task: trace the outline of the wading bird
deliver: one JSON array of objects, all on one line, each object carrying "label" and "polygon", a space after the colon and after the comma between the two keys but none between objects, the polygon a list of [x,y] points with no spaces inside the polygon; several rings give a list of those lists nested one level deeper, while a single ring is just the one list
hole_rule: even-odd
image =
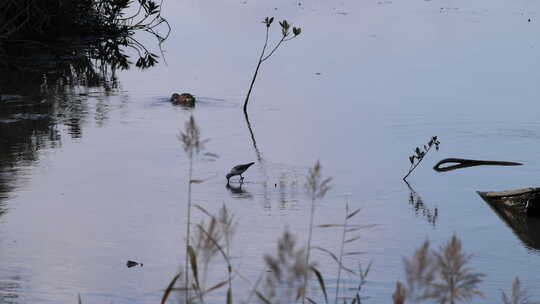
[{"label": "wading bird", "polygon": [[243,164],[235,166],[234,166],[226,176],[227,180],[227,184],[229,184],[230,178],[234,176],[239,175],[240,177],[240,181],[243,181],[244,177],[242,175],[250,166],[254,164],[254,162],[250,162],[252,163]]}]

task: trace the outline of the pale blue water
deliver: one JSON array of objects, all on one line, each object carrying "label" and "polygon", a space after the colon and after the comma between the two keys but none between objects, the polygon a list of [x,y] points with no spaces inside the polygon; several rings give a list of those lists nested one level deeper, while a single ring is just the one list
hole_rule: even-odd
[{"label": "pale blue water", "polygon": [[[401,3],[390,1],[350,1],[301,3],[284,1],[270,3],[224,1],[219,3],[200,1],[165,2],[166,15],[174,29],[164,47],[167,64],[145,71],[130,70],[119,74],[120,89],[110,95],[98,91],[88,96],[68,95],[72,109],[58,108],[37,138],[42,142],[32,156],[25,155],[24,143],[2,144],[3,151],[14,151],[13,167],[3,165],[0,177],[9,187],[2,193],[0,223],[0,299],[5,302],[28,303],[75,303],[79,292],[84,303],[155,303],[183,260],[187,159],[176,137],[192,113],[209,141],[206,150],[219,154],[217,161],[196,160],[194,176],[210,180],[194,187],[193,201],[214,212],[224,203],[236,214],[239,225],[232,249],[236,268],[254,282],[262,270],[262,255],[274,252],[275,242],[286,226],[303,241],[307,232],[309,205],[303,191],[304,175],[317,159],[323,164],[323,175],[334,177],[331,193],[317,206],[316,223],[334,223],[342,221],[345,196],[354,208],[364,208],[355,221],[378,226],[362,232],[362,239],[352,244],[351,251],[366,251],[358,260],[349,260],[350,265],[373,263],[365,290],[368,303],[389,303],[396,280],[403,280],[402,256],[409,256],[427,237],[436,248],[457,233],[466,251],[474,256],[470,265],[487,276],[479,288],[486,296],[473,303],[499,303],[501,289],[509,291],[513,277],[518,276],[537,300],[540,260],[538,249],[528,248],[474,191],[491,191],[538,186],[540,138],[538,111],[540,68],[537,17],[538,3],[530,1],[429,1]],[[262,68],[249,105],[250,119],[262,160],[246,173],[245,194],[232,193],[226,189],[224,175],[233,165],[257,160],[241,107],[264,36],[263,17],[285,18],[303,28],[301,36],[285,45]],[[427,209],[416,212],[409,202],[409,188],[400,180],[407,170],[409,153],[434,135],[439,135],[442,150],[431,152],[409,180]],[[448,157],[521,161],[522,167],[477,167],[439,174],[430,168],[439,160]],[[191,92],[201,100],[193,112],[170,105],[166,99],[174,91]],[[314,244],[338,250],[338,232],[316,230]],[[336,278],[336,267],[326,256],[314,254],[330,283]],[[22,138],[9,123],[0,122],[0,132]],[[128,258],[145,263],[142,268],[125,268]],[[246,295],[248,285],[238,278],[235,289]],[[424,213],[438,213],[434,224]],[[221,275],[224,265],[217,263],[214,270]],[[73,112],[69,120],[56,114]],[[222,303],[222,292],[211,298]],[[197,223],[203,214],[194,213]]]}]

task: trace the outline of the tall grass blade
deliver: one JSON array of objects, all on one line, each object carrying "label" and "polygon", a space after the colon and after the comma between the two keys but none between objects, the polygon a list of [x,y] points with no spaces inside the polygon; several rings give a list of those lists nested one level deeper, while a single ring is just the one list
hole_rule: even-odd
[{"label": "tall grass blade", "polygon": [[306,300],[311,303],[314,304],[319,304],[316,302],[312,299],[308,297],[306,297]]},{"label": "tall grass blade", "polygon": [[219,155],[214,153],[208,152],[206,152],[202,155],[209,157],[215,158],[219,158]]},{"label": "tall grass blade", "polygon": [[359,212],[360,212],[362,208],[358,208],[358,209],[348,215],[346,219],[349,219],[353,217]]},{"label": "tall grass blade", "polygon": [[207,294],[218,289],[222,287],[228,283],[228,280],[224,280],[207,289],[202,292],[203,296],[205,294]]},{"label": "tall grass blade", "polygon": [[227,293],[227,304],[232,304],[232,291],[231,287],[229,287]]},{"label": "tall grass blade", "polygon": [[350,252],[344,253],[344,256],[348,256],[359,255],[365,254],[368,252],[362,251],[353,251],[355,252]]},{"label": "tall grass blade", "polygon": [[356,236],[358,237],[354,237],[345,241],[345,243],[348,243],[353,242],[361,238],[361,236]]},{"label": "tall grass blade", "polygon": [[198,209],[205,214],[210,217],[213,217],[213,215],[204,208],[198,204],[194,204],[194,207]]},{"label": "tall grass blade", "polygon": [[192,246],[189,246],[188,248],[188,252],[190,259],[190,263],[194,277],[196,285],[197,288],[200,289],[199,278],[198,270],[197,259],[196,253]]},{"label": "tall grass blade", "polygon": [[[349,206],[348,201],[346,201],[345,208],[345,217],[343,222],[343,226],[341,240],[339,255],[339,260],[341,264],[343,261],[343,255],[345,244],[344,239],[345,241],[346,231],[348,223],[347,215],[349,214]],[[338,267],[338,270],[336,284],[335,299],[334,304],[338,304],[339,294],[340,290],[341,274],[342,267]],[[346,302],[346,300],[343,301]]]},{"label": "tall grass blade", "polygon": [[223,249],[218,243],[204,228],[201,224],[197,224],[197,227],[205,234],[209,241],[211,241],[213,244],[218,250],[222,255],[229,266],[230,268],[230,260],[229,258]]},{"label": "tall grass blade", "polygon": [[325,303],[328,303],[328,298],[326,288],[322,274],[314,267],[309,268],[314,272],[318,280],[320,286],[325,298]]},{"label": "tall grass blade", "polygon": [[304,296],[305,296],[305,289],[303,286],[299,288],[298,289],[297,291],[296,302],[298,302],[298,300]]},{"label": "tall grass blade", "polygon": [[170,294],[173,289],[174,285],[181,275],[181,273],[180,273],[176,275],[171,281],[164,292],[161,302],[161,304],[165,304],[167,301]]},{"label": "tall grass blade", "polygon": [[362,271],[360,271],[361,273],[361,278],[364,279],[368,276],[370,270],[372,265],[372,262],[370,262],[367,267],[365,271],[362,274]]},{"label": "tall grass blade", "polygon": [[352,270],[346,267],[341,263],[340,264],[339,260],[335,254],[328,250],[324,248],[320,247],[312,247],[312,249],[316,249],[328,254],[329,255],[331,256],[338,265],[339,266],[346,271],[352,274],[356,274],[355,271]]},{"label": "tall grass blade", "polygon": [[191,178],[190,183],[194,184],[198,184],[206,182],[208,180],[202,179],[192,179]]},{"label": "tall grass blade", "polygon": [[272,304],[267,298],[258,291],[255,291],[256,294],[258,298],[266,304]]},{"label": "tall grass blade", "polygon": [[351,225],[349,226],[354,227],[346,230],[347,233],[356,231],[366,229],[372,228],[378,225],[376,224],[370,224],[366,225],[359,225],[355,226]]},{"label": "tall grass blade", "polygon": [[322,228],[330,228],[339,227],[343,227],[343,225],[341,224],[320,224],[322,225],[318,225],[317,227]]},{"label": "tall grass blade", "polygon": [[396,284],[396,288],[395,291],[392,296],[393,300],[393,304],[405,304],[406,292],[405,288],[402,283],[398,281]]},{"label": "tall grass blade", "polygon": [[[198,298],[201,303],[203,303],[201,299],[205,295],[222,287],[228,283],[228,280],[225,280],[203,291],[200,291],[199,294],[190,298],[188,303],[194,303],[194,299],[195,300]],[[193,289],[198,291],[198,287],[195,285],[193,285]],[[184,290],[182,289],[172,289],[175,290]]]}]

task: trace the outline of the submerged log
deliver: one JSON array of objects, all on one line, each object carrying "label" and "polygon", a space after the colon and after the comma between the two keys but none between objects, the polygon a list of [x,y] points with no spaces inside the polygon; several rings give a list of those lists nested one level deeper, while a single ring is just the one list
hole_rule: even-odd
[{"label": "submerged log", "polygon": [[540,188],[531,188],[494,192],[478,192],[484,201],[486,201],[493,211],[498,215],[500,219],[510,227],[513,232],[522,242],[528,248],[540,251],[540,218],[538,218],[540,206]]},{"label": "submerged log", "polygon": [[483,197],[485,197],[491,199],[500,199],[506,197],[513,197],[533,194],[540,193],[540,188],[529,187],[529,188],[518,189],[514,190],[510,190],[495,192],[477,192]]},{"label": "submerged log", "polygon": [[497,192],[477,192],[481,197],[492,206],[497,205],[513,209],[517,213],[527,216],[540,216],[540,188],[531,188],[503,191]]},{"label": "submerged log", "polygon": [[514,209],[515,211],[524,215],[536,216],[540,216],[540,188],[532,188],[527,188],[495,192],[478,192],[479,195],[487,202],[491,205],[495,204]]}]

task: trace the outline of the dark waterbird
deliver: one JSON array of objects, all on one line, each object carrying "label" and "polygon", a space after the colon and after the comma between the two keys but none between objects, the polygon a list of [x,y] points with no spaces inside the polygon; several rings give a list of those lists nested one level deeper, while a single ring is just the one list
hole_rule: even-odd
[{"label": "dark waterbird", "polygon": [[228,185],[229,184],[230,178],[234,176],[239,175],[240,177],[240,181],[243,181],[244,177],[242,175],[248,168],[254,164],[254,162],[250,162],[252,163],[243,164],[235,166],[234,166],[226,176],[227,180]]},{"label": "dark waterbird", "polygon": [[173,104],[177,104],[189,106],[194,106],[196,100],[194,96],[188,93],[184,93],[180,94],[177,93],[173,93],[170,99],[170,100]]}]

